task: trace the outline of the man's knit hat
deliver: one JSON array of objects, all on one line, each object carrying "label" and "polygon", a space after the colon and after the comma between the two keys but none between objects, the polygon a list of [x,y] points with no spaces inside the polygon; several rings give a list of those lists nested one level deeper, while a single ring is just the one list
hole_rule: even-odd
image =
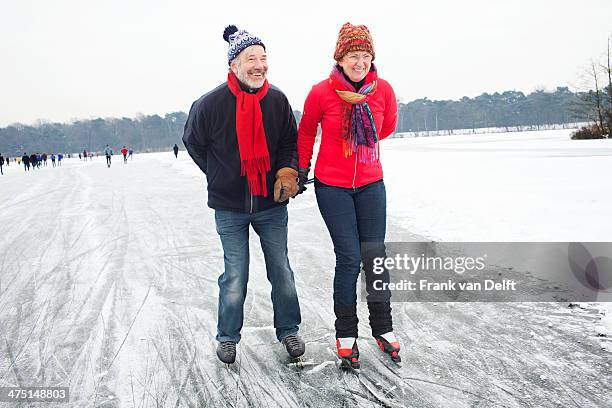
[{"label": "man's knit hat", "polygon": [[265,46],[260,39],[244,30],[240,30],[234,25],[230,25],[225,28],[223,35],[224,40],[229,43],[228,56],[228,64],[230,64],[232,60],[236,58],[240,52],[252,45],[261,45],[265,51]]},{"label": "man's knit hat", "polygon": [[339,61],[348,53],[352,51],[368,51],[372,56],[373,61],[375,57],[373,42],[371,35],[367,27],[364,25],[355,26],[348,22],[341,27],[339,34],[334,55],[334,60]]}]

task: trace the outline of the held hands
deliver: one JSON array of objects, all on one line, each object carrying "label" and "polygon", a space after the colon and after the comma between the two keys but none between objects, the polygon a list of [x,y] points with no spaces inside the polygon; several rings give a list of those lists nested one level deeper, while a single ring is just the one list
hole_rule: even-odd
[{"label": "held hands", "polygon": [[308,179],[308,175],[310,170],[310,168],[300,168],[298,172],[298,189],[297,194],[300,194],[304,192],[307,188],[305,185]]},{"label": "held hands", "polygon": [[282,202],[294,197],[298,192],[298,172],[290,167],[285,167],[278,170],[276,174],[276,181],[274,185],[274,202]]}]

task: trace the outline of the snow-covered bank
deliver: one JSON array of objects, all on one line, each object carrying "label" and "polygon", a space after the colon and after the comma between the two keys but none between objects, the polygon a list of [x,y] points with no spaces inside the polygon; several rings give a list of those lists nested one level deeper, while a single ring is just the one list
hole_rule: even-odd
[{"label": "snow-covered bank", "polygon": [[569,138],[569,130],[406,139],[389,139],[382,143],[382,158],[388,194],[388,208],[390,216],[402,220],[403,225],[412,232],[440,241],[531,241],[535,242],[612,241],[612,230],[606,221],[612,219],[612,140],[596,140],[574,141]]},{"label": "snow-covered bank", "polygon": [[472,128],[458,129],[430,130],[426,130],[406,132],[396,133],[391,137],[398,138],[429,137],[441,136],[462,135],[488,134],[505,133],[514,132],[545,131],[567,129],[575,130],[585,126],[588,126],[594,124],[591,122],[574,122],[572,123],[541,125],[511,126],[505,127]]}]

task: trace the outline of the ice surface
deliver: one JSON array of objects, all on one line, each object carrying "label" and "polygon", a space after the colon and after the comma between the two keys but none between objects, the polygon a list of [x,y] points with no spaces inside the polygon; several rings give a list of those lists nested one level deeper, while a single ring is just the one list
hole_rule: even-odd
[{"label": "ice surface", "polygon": [[[359,304],[362,365],[361,376],[339,372],[334,363],[332,284],[334,257],[331,241],[319,214],[312,188],[290,204],[289,251],[302,307],[302,335],[308,345],[302,370],[287,362],[286,351],[275,341],[268,284],[261,249],[254,233],[251,240],[251,270],[243,334],[235,367],[228,369],[215,358],[217,279],[222,267],[222,254],[214,226],[213,212],[206,207],[205,179],[183,151],[177,160],[169,153],[137,155],[125,165],[118,160],[107,170],[103,157],[87,163],[66,159],[61,168],[46,168],[28,173],[12,164],[0,180],[0,386],[70,386],[71,407],[328,406],[411,406],[415,407],[532,406],[566,406],[599,407],[612,405],[609,337],[596,337],[603,318],[598,305],[586,304],[571,309],[561,303],[394,303],[394,325],[402,346],[403,367],[397,367],[384,358],[369,335],[366,306]],[[420,237],[449,240],[610,240],[610,230],[602,220],[611,219],[612,197],[609,186],[611,148],[608,141],[569,142],[563,131],[525,134],[464,136],[385,141],[382,155],[389,198],[389,240],[406,240]]]}]

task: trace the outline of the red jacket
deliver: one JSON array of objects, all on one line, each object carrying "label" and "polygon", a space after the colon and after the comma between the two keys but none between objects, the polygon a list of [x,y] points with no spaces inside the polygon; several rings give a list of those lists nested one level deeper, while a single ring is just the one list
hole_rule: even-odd
[{"label": "red jacket", "polygon": [[127,148],[122,148],[121,151],[122,155],[127,155],[128,151]]},{"label": "red jacket", "polygon": [[[327,79],[313,86],[306,100],[298,131],[298,156],[300,169],[310,167],[318,124],[321,123],[322,130],[321,143],[315,167],[314,174],[322,183],[339,187],[350,188],[359,187],[382,179],[383,175],[380,160],[372,165],[358,162],[356,154],[345,158],[342,148],[342,140],[340,135],[341,119],[341,104],[348,103],[341,100]],[[382,79],[378,78],[377,90],[369,98],[368,103],[373,116],[379,140],[384,139],[394,131],[397,123],[397,104],[394,92],[389,83]]]}]

